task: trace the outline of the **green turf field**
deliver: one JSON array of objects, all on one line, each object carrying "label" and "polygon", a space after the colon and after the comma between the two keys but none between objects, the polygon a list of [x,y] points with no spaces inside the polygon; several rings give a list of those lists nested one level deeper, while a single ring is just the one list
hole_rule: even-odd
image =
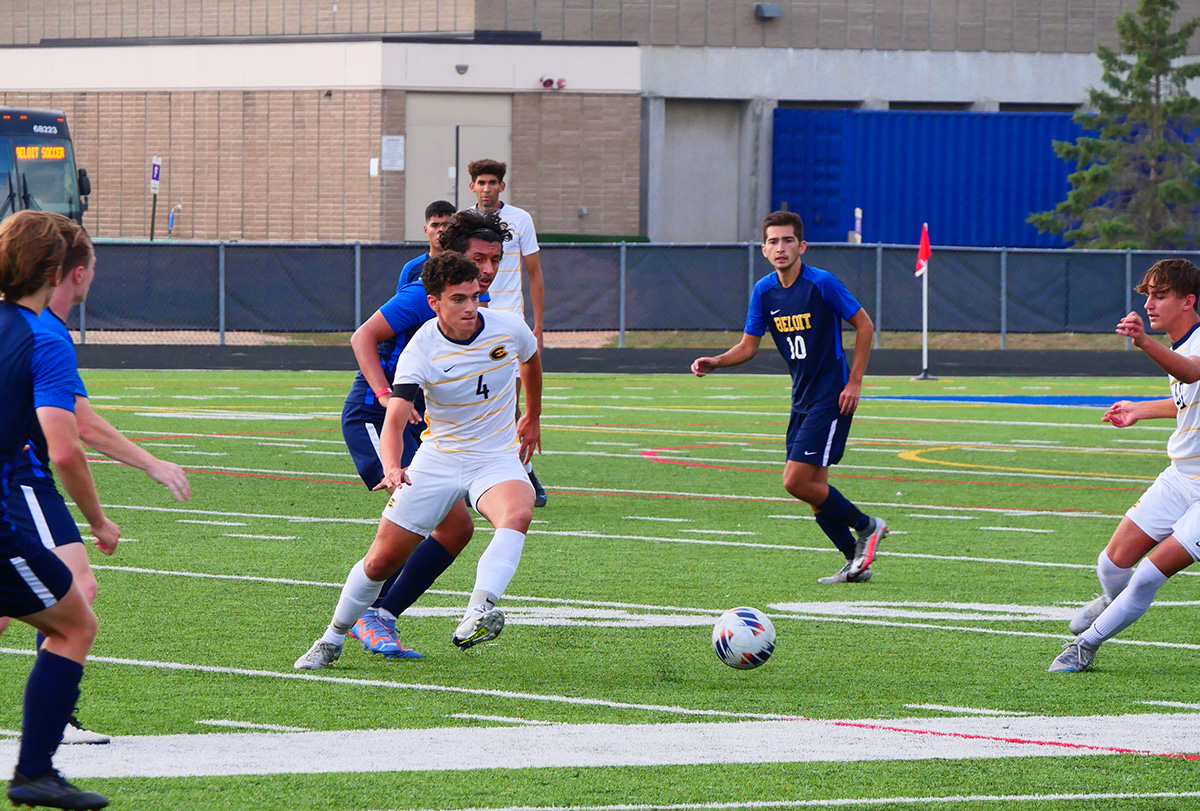
[{"label": "green turf field", "polygon": [[[360,485],[342,441],[338,416],[351,376],[344,373],[84,372],[94,407],[147,449],[188,469],[195,497],[182,505],[136,470],[102,462],[93,466],[102,499],[127,538],[111,559],[93,551],[101,626],[78,712],[89,727],[119,737],[108,747],[63,747],[56,762],[69,778],[112,797],[114,809],[573,809],[780,808],[1179,809],[1200,807],[1194,760],[1168,756],[1200,753],[1200,695],[1194,677],[1200,649],[1200,586],[1190,570],[1168,582],[1148,616],[1101,649],[1093,673],[1048,674],[1074,609],[1096,591],[1095,559],[1122,514],[1162,469],[1171,422],[1117,430],[1100,422],[1102,408],[1018,402],[1027,398],[1167,396],[1164,379],[869,379],[845,457],[830,481],[891,527],[870,583],[830,586],[815,581],[839,569],[842,559],[781,482],[789,387],[784,376],[549,376],[544,397],[544,453],[535,463],[551,501],[536,513],[520,568],[502,604],[509,622],[499,639],[464,653],[449,644],[491,529],[481,519],[467,552],[399,624],[403,642],[425,654],[422,660],[388,660],[366,654],[352,639],[335,667],[312,675],[291,668],[327,623],[346,573],[370,543],[385,497]],[[758,671],[735,671],[718,662],[710,647],[711,624],[724,608],[751,604],[769,613],[779,633],[775,655]],[[33,633],[19,625],[0,639],[0,729],[16,730]],[[1003,402],[883,399],[910,395],[1003,398]],[[0,748],[10,764],[16,748],[11,737]]]}]

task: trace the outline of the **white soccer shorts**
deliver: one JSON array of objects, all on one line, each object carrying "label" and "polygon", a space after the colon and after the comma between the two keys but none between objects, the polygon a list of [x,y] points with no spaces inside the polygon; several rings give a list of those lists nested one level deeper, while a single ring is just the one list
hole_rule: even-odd
[{"label": "white soccer shorts", "polygon": [[1174,534],[1186,547],[1185,537],[1181,537],[1181,533],[1191,532],[1193,539],[1200,539],[1200,516],[1189,531],[1184,518],[1200,500],[1200,483],[1180,474],[1173,465],[1166,468],[1135,504],[1126,511],[1125,515],[1157,543]]},{"label": "white soccer shorts", "polygon": [[426,441],[418,450],[407,470],[412,483],[395,491],[383,511],[383,517],[403,528],[421,536],[427,536],[444,518],[457,501],[468,494],[474,505],[492,487],[504,481],[520,481],[533,488],[515,449],[501,453],[446,452],[438,450]]}]

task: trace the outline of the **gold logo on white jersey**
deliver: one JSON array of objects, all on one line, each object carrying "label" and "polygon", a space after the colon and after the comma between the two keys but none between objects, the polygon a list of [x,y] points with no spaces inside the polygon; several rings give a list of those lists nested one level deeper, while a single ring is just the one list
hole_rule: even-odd
[{"label": "gold logo on white jersey", "polygon": [[489,357],[494,360],[501,360],[506,357],[508,353],[503,345],[499,345],[491,350],[489,353]]}]

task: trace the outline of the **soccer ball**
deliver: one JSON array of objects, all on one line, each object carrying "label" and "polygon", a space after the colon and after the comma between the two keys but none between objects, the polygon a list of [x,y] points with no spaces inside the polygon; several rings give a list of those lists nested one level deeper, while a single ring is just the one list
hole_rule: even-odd
[{"label": "soccer ball", "polygon": [[712,637],[713,649],[719,659],[728,666],[738,669],[753,669],[765,663],[775,648],[776,632],[771,622],[763,613],[752,607],[738,607],[725,611],[714,625]]}]

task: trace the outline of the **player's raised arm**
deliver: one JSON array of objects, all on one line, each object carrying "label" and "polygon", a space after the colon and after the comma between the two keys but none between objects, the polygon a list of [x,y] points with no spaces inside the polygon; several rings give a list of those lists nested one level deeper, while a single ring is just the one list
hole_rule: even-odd
[{"label": "player's raised arm", "polygon": [[692,373],[699,377],[702,377],[718,368],[734,366],[747,362],[757,355],[762,337],[744,333],[739,343],[722,354],[715,357],[703,357],[695,359],[691,366]]},{"label": "player's raised arm", "polygon": [[522,462],[530,461],[535,450],[541,453],[540,428],[540,420],[543,377],[540,351],[530,357],[530,359],[519,364],[520,378],[524,389],[525,409],[523,416],[518,420],[517,433],[521,443],[519,453]]},{"label": "player's raised arm", "polygon": [[539,354],[543,348],[543,316],[544,294],[544,282],[540,260],[540,252],[522,256],[522,260],[529,277],[529,289],[534,321],[532,329],[537,340]]},{"label": "player's raised arm", "polygon": [[410,482],[402,466],[403,433],[412,411],[417,388],[416,384],[407,384],[400,387],[395,396],[389,399],[386,408],[386,414],[380,438],[379,456],[384,470],[384,477],[372,490],[386,489],[391,492],[401,485]]},{"label": "player's raised arm", "polygon": [[387,405],[387,399],[391,393],[391,385],[381,365],[377,346],[395,337],[396,333],[382,311],[377,311],[353,333],[351,340],[351,345],[360,370],[380,404]]},{"label": "player's raised arm", "polygon": [[154,481],[166,487],[177,501],[185,502],[191,499],[190,484],[184,471],[179,465],[156,457],[127,438],[92,409],[88,398],[77,396],[75,406],[79,437],[83,442],[110,458],[142,470]]},{"label": "player's raised arm", "polygon": [[37,417],[47,441],[50,462],[59,475],[64,487],[86,519],[99,549],[106,554],[111,554],[115,551],[120,535],[119,527],[107,518],[101,506],[80,440],[74,414],[67,410],[49,406],[36,408]]}]

